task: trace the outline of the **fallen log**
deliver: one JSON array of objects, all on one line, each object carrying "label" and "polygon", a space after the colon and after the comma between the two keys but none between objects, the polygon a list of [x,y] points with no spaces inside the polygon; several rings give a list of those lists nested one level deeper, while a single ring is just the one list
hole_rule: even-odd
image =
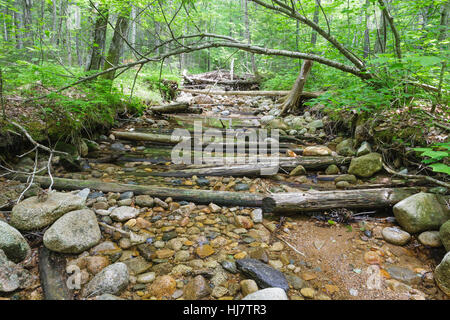
[{"label": "fallen log", "polygon": [[[180,88],[179,91],[195,94],[215,95],[232,96],[258,96],[275,97],[279,97],[288,95],[291,91],[216,91],[202,90],[188,89]],[[321,92],[302,92],[301,97],[306,98],[316,98],[320,96]]]},{"label": "fallen log", "polygon": [[150,108],[149,108],[152,112],[160,114],[167,113],[182,113],[188,111],[189,107],[189,103],[173,103],[171,104],[159,106],[154,106]]},{"label": "fallen log", "polygon": [[135,132],[113,131],[112,133],[116,138],[121,139],[135,141],[148,141],[172,145],[175,145],[182,141],[183,137],[159,134],[143,133]]},{"label": "fallen log", "polygon": [[368,209],[390,207],[402,200],[412,195],[422,191],[420,188],[383,188],[379,189],[349,190],[340,191],[338,190],[328,191],[304,192],[296,193],[285,193],[273,194],[269,197],[265,197],[262,202],[262,208],[264,213],[296,213],[317,211],[321,211],[338,208],[356,209],[361,208]]},{"label": "fallen log", "polygon": [[[68,179],[60,178],[53,178],[54,182],[52,188],[59,190],[80,190],[85,188],[105,192],[112,192],[121,193],[131,191],[137,195],[149,195],[153,197],[157,197],[163,199],[170,197],[179,201],[189,201],[201,204],[205,204],[214,203],[219,205],[232,206],[260,207],[262,202],[262,196],[257,194],[235,192],[217,191],[159,187],[154,186],[134,185],[115,183],[109,183],[101,181]],[[38,176],[34,178],[34,182],[40,184],[41,187],[46,188],[51,184],[51,178]],[[27,182],[28,176],[24,175],[19,175],[14,178],[23,182]]]},{"label": "fallen log", "polygon": [[[200,176],[232,176],[237,177],[244,176],[248,177],[255,176],[273,175],[277,174],[280,168],[289,171],[301,165],[307,169],[318,169],[325,168],[332,164],[341,164],[350,162],[350,158],[341,157],[337,158],[329,157],[296,157],[288,160],[284,160],[276,162],[267,158],[259,158],[257,163],[239,164],[233,164],[222,166],[191,169],[163,172],[153,172],[149,174],[153,176],[176,177],[190,177],[195,175]],[[211,161],[215,159],[212,157]],[[222,160],[221,158],[216,160]]]}]

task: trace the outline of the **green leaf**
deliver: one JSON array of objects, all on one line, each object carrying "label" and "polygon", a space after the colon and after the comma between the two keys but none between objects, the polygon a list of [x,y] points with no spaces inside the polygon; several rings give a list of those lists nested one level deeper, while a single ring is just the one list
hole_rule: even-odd
[{"label": "green leaf", "polygon": [[447,165],[443,163],[436,163],[431,165],[428,167],[432,168],[433,172],[436,172],[445,173],[449,175],[450,175],[450,166]]},{"label": "green leaf", "polygon": [[441,62],[441,59],[437,57],[433,56],[421,56],[423,57],[419,57],[419,63],[424,67],[428,67],[437,64]]}]

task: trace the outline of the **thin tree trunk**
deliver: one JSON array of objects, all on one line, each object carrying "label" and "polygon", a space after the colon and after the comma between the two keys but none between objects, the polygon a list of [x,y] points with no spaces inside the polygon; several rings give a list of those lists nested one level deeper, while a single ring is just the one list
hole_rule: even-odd
[{"label": "thin tree trunk", "polygon": [[99,12],[96,20],[94,29],[92,50],[90,54],[90,59],[89,63],[87,67],[87,71],[94,70],[100,70],[104,59],[103,57],[105,48],[107,27],[109,14],[109,10],[107,6],[101,6],[98,8]]},{"label": "thin tree trunk", "polygon": [[32,46],[34,42],[33,39],[32,26],[33,28],[32,21],[32,16],[31,12],[32,4],[32,0],[22,0],[23,8],[23,22],[25,31],[24,34],[25,38],[24,38],[26,47],[27,46]]},{"label": "thin tree trunk", "polygon": [[368,13],[368,9],[370,5],[370,1],[368,0],[366,0],[365,17],[365,24],[364,39],[364,43],[363,50],[364,54],[363,55],[364,59],[367,59],[369,57],[370,51],[370,38],[369,21],[370,17]]},{"label": "thin tree trunk", "polygon": [[[126,14],[120,14],[116,22],[114,34],[110,45],[108,53],[107,58],[104,65],[103,70],[107,70],[120,64],[119,63],[123,46],[123,38],[127,32],[129,21],[129,12]],[[105,74],[102,78],[113,80],[116,72],[112,71]]]},{"label": "thin tree trunk", "polygon": [[282,106],[281,115],[285,115],[292,109],[296,109],[300,103],[304,86],[306,82],[308,75],[311,70],[314,61],[309,60],[305,60],[303,63],[302,68],[298,77],[292,89]]}]

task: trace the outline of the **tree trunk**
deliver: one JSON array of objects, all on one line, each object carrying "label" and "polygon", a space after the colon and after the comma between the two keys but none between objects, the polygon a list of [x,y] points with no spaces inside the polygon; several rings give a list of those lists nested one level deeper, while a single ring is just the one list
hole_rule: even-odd
[{"label": "tree trunk", "polygon": [[23,23],[25,31],[24,34],[24,41],[26,46],[32,46],[34,42],[33,40],[33,36],[32,27],[33,29],[32,20],[32,16],[31,12],[32,4],[32,0],[22,0],[23,6]]},{"label": "tree trunk", "polygon": [[404,199],[421,191],[421,188],[382,188],[380,189],[370,189],[337,191],[330,191],[295,193],[274,194],[263,199],[262,210],[267,213],[278,213],[282,214],[289,213],[295,213],[321,211],[340,208],[357,209],[366,209],[390,207]]},{"label": "tree trunk", "polygon": [[291,110],[295,110],[299,106],[302,95],[303,89],[307,79],[308,75],[311,70],[314,61],[308,60],[304,60],[300,73],[293,87],[282,106],[282,110],[281,115],[285,115]]},{"label": "tree trunk", "polygon": [[[103,69],[103,71],[116,66],[120,64],[119,63],[123,46],[123,37],[125,37],[127,32],[129,21],[129,14],[122,14],[118,18],[116,23],[115,28],[114,34],[110,45],[107,57]],[[105,79],[113,80],[116,72],[112,71],[107,73],[102,77]]]},{"label": "tree trunk", "polygon": [[87,71],[94,70],[100,70],[105,57],[103,57],[105,48],[107,26],[108,24],[109,10],[107,6],[101,6],[98,8],[99,12],[95,24],[95,29],[94,29],[92,50],[90,56],[90,61],[87,67]]}]

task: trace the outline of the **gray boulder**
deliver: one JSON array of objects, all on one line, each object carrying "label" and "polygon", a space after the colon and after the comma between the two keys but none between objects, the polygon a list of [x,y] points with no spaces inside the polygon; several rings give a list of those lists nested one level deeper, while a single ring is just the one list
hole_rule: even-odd
[{"label": "gray boulder", "polygon": [[55,222],[45,233],[43,239],[44,245],[50,250],[57,252],[63,253],[78,254],[98,244],[101,238],[101,233],[97,221],[96,216],[94,212],[88,209],[69,212]]},{"label": "gray boulder", "polygon": [[239,271],[245,275],[252,279],[257,283],[260,288],[270,288],[275,287],[280,288],[286,291],[290,288],[286,278],[283,273],[258,260],[254,259],[240,259],[236,261],[236,263]]},{"label": "gray boulder", "polygon": [[5,253],[0,248],[0,292],[12,292],[18,289],[23,289],[27,288],[31,286],[34,280],[33,276],[26,270],[19,265],[17,265],[11,261],[9,261]]},{"label": "gray boulder", "polygon": [[398,223],[402,226],[402,228],[411,233],[414,233],[431,230],[438,230],[440,226],[450,219],[450,211],[445,204],[444,198],[439,195],[421,192],[405,199],[396,204],[393,208],[394,214]]},{"label": "gray boulder", "polygon": [[128,286],[129,280],[129,273],[126,264],[119,262],[109,266],[105,268],[94,277],[85,287],[82,292],[83,297],[100,296],[104,294],[109,294],[113,295],[118,294],[122,291]]},{"label": "gray boulder", "polygon": [[267,288],[265,289],[259,290],[244,297],[242,300],[289,300],[284,290],[280,288]]},{"label": "gray boulder", "polygon": [[434,275],[435,280],[440,289],[447,295],[450,296],[450,252],[448,252],[444,257],[440,264],[437,266]]},{"label": "gray boulder", "polygon": [[358,157],[361,156],[368,154],[372,152],[370,144],[367,142],[363,142],[360,147],[357,151],[357,155]]},{"label": "gray boulder", "polygon": [[25,200],[13,207],[11,217],[10,224],[19,230],[24,230],[26,231],[40,229],[50,225],[66,213],[72,211],[81,209],[85,207],[86,198],[80,196],[76,194],[56,192],[50,193],[45,201],[41,202],[37,196],[29,198]]},{"label": "gray boulder", "polygon": [[450,220],[446,221],[441,227],[439,231],[439,236],[441,241],[445,248],[447,252],[450,251]]},{"label": "gray boulder", "polygon": [[344,140],[336,146],[336,151],[339,155],[346,156],[354,156],[356,152],[353,146],[354,146],[354,142],[353,139],[348,139]]},{"label": "gray boulder", "polygon": [[349,168],[348,173],[359,177],[368,178],[374,175],[374,174],[382,169],[382,156],[377,153],[370,153],[361,157],[353,158]]},{"label": "gray boulder", "polygon": [[110,217],[115,220],[121,222],[129,220],[134,218],[139,214],[139,210],[129,206],[124,206],[116,208],[112,211]]},{"label": "gray boulder", "polygon": [[12,227],[6,223],[0,220],[0,248],[12,262],[18,263],[22,261],[30,254],[31,250],[28,243],[19,231]]}]

